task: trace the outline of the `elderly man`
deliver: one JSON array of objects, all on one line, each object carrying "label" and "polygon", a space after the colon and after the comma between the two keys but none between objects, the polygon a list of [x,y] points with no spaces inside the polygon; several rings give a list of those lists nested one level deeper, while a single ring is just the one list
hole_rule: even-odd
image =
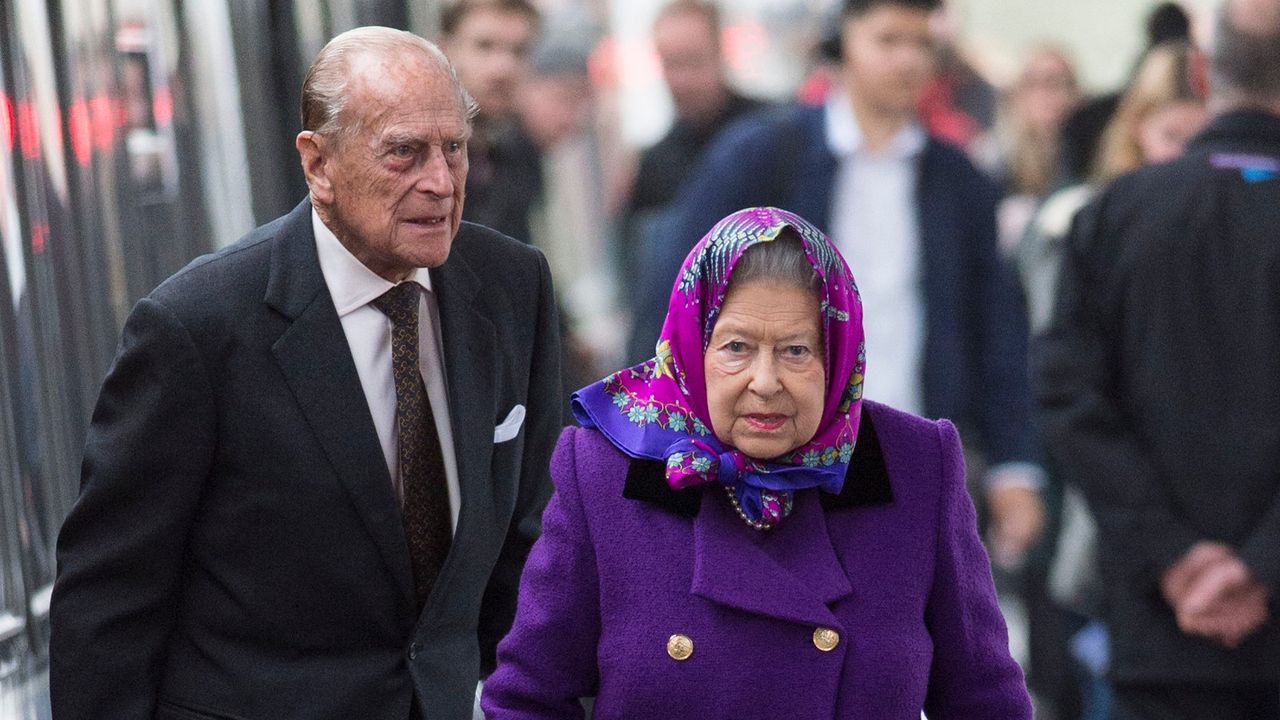
[{"label": "elderly man", "polygon": [[549,488],[545,469],[559,423],[558,342],[548,267],[538,251],[461,220],[472,104],[440,50],[415,35],[383,28],[361,28],[338,36],[319,53],[303,85],[303,130],[295,140],[310,190],[309,200],[225,250],[192,263],[137,304],[125,327],[119,356],[105,383],[87,440],[82,492],[59,537],[59,573],[52,605],[51,677],[54,714],[61,720],[96,718],[430,719],[470,718],[477,679],[512,617],[515,586]]},{"label": "elderly man", "polygon": [[1098,519],[1108,625],[1111,631],[1116,720],[1199,718],[1226,720],[1280,717],[1280,634],[1276,601],[1280,588],[1280,345],[1280,248],[1276,241],[1280,218],[1280,0],[1228,0],[1223,7],[1211,66],[1214,119],[1177,160],[1120,178],[1078,216],[1064,253],[1054,320],[1036,348],[1036,372],[1045,427],[1063,471],[1082,488]]}]

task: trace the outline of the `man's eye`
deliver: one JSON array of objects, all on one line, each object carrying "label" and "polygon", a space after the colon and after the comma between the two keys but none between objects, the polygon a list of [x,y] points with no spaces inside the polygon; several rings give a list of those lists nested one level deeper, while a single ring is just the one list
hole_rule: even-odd
[{"label": "man's eye", "polygon": [[401,144],[393,147],[392,154],[398,158],[406,158],[411,157],[414,153],[414,149],[411,145],[405,144]]},{"label": "man's eye", "polygon": [[444,144],[444,151],[449,154],[459,154],[465,147],[463,143],[459,141],[451,141]]}]

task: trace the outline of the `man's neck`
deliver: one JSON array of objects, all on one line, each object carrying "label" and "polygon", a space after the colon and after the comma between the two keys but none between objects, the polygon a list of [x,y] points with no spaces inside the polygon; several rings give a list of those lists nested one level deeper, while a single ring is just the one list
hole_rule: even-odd
[{"label": "man's neck", "polygon": [[1211,112],[1215,116],[1238,111],[1259,111],[1280,118],[1280,98],[1260,98],[1237,95],[1229,95],[1224,93],[1210,98],[1209,108]]},{"label": "man's neck", "polygon": [[885,150],[902,129],[914,119],[914,114],[909,112],[894,112],[872,107],[860,100],[856,93],[846,88],[850,102],[862,136],[862,146],[870,153],[879,153]]}]

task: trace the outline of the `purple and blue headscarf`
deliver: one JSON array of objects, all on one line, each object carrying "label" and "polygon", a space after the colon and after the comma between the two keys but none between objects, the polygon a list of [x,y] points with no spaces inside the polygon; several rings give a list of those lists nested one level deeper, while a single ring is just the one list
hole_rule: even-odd
[{"label": "purple and blue headscarf", "polygon": [[[741,210],[724,218],[691,250],[681,269],[670,298],[668,312],[653,359],[615,373],[572,394],[572,410],[582,426],[596,429],[630,457],[664,461],[668,483],[674,490],[715,481],[731,488],[746,519],[765,527],[775,525],[790,513],[794,491],[816,487],[833,494],[840,492],[854,448],[859,424],[865,359],[861,301],[852,275],[840,253],[821,231],[795,214],[768,207]],[[755,244],[774,241],[788,227],[800,238],[807,259],[819,278],[826,382],[824,409],[815,438],[778,459],[753,459],[719,441],[710,424],[704,373],[704,355],[727,292],[730,276],[743,253]]]}]

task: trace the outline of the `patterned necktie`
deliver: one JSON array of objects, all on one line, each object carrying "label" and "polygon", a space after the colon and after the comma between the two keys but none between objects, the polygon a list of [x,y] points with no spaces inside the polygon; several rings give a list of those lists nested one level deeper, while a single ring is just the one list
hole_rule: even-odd
[{"label": "patterned necktie", "polygon": [[450,512],[443,458],[433,414],[419,366],[419,308],[420,286],[415,282],[407,281],[396,285],[371,303],[392,322],[392,366],[397,399],[398,461],[402,489],[402,518],[411,559],[419,613],[423,607],[448,553],[452,538]]}]

